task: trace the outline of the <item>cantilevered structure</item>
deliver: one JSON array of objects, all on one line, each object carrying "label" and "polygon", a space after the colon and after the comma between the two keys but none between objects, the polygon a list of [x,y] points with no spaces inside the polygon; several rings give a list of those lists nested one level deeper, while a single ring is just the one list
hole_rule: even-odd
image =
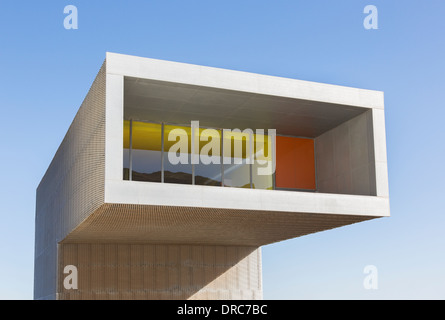
[{"label": "cantilevered structure", "polygon": [[[105,61],[37,189],[34,299],[262,299],[261,246],[288,239],[372,219],[389,216],[389,205],[383,92],[374,91],[117,54],[107,52]],[[244,139],[244,147],[261,139],[267,143],[262,161],[248,163],[246,150],[236,156],[230,143]],[[195,150],[203,151],[206,141],[213,141],[217,147],[208,154],[213,161],[209,164],[191,162]],[[179,127],[188,139],[188,149],[172,152],[172,146],[182,138],[170,134]],[[66,286],[64,268],[69,265],[77,268],[77,287]],[[247,136],[242,133],[232,135],[227,148],[223,129],[253,129]],[[208,136],[201,140],[192,138],[191,121],[199,121],[198,136]],[[177,156],[184,152],[187,163],[173,164],[170,155]],[[276,169],[267,174],[259,174],[258,167],[271,165]]]}]

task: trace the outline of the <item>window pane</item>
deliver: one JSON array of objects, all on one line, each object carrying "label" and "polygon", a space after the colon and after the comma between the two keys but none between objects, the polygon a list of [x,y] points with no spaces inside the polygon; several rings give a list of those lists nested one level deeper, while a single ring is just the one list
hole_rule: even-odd
[{"label": "window pane", "polygon": [[132,180],[138,181],[161,182],[161,124],[157,124],[133,121],[132,126]]},{"label": "window pane", "polygon": [[190,148],[191,141],[190,134],[191,130],[190,127],[168,125],[164,125],[164,182],[169,183],[192,184],[192,169],[190,153],[191,147]]},{"label": "window pane", "polygon": [[230,132],[224,131],[224,139],[223,143],[224,153],[224,186],[244,188],[251,188],[250,177],[250,166],[248,163],[248,157],[250,154],[249,149],[251,137],[248,133],[234,132]]},{"label": "window pane", "polygon": [[254,140],[255,160],[252,169],[252,187],[255,189],[264,189],[273,190],[273,179],[272,146],[272,138],[267,135],[254,134]]},{"label": "window pane", "polygon": [[246,164],[246,159],[243,159],[243,164],[224,164],[224,186],[229,187],[247,188],[251,188],[250,183],[250,171],[249,164]]},{"label": "window pane", "polygon": [[195,164],[195,184],[198,185],[221,186],[221,175],[222,171],[221,160],[221,131],[214,129],[200,129],[199,156],[199,164]]},{"label": "window pane", "polygon": [[129,149],[124,149],[123,152],[123,158],[124,162],[123,169],[123,179],[125,180],[129,180]]},{"label": "window pane", "polygon": [[130,127],[130,121],[126,120],[124,121],[123,142],[123,179],[125,180],[129,180],[129,166],[130,168],[129,161],[129,147]]}]

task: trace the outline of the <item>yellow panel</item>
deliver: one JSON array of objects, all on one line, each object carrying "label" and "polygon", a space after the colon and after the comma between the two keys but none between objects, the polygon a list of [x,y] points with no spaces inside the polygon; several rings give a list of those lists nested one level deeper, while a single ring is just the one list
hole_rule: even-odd
[{"label": "yellow panel", "polygon": [[184,138],[188,140],[187,145],[188,145],[187,149],[190,153],[191,147],[191,128],[189,127],[173,125],[164,125],[164,151],[169,151],[169,149],[179,141],[178,137],[177,139],[173,141],[169,141],[168,138],[170,133],[174,130],[179,129],[174,135],[177,136],[182,131],[184,134],[184,136],[180,135],[180,139]]},{"label": "yellow panel", "polygon": [[[137,121],[133,121],[132,125],[133,129],[132,144],[133,149],[161,151],[161,124],[148,123]],[[230,132],[225,135],[226,142],[230,138],[230,149],[226,148],[224,152],[224,157],[235,157],[234,153],[235,145],[240,145],[242,149],[242,158],[247,159],[248,144],[249,138],[241,132]],[[211,129],[199,128],[199,152],[201,152],[203,147],[212,142],[212,138],[218,134],[218,142],[214,144],[210,155],[215,156],[220,156],[221,142],[220,144],[221,135],[221,131],[216,129]],[[258,159],[271,161],[271,154],[268,154],[268,147],[271,142],[271,138],[266,135],[261,135],[253,134],[254,140],[253,142],[254,150]],[[173,141],[169,141],[168,137],[171,131],[175,129],[182,129],[188,142],[188,152],[191,152],[191,127],[172,125],[164,125],[164,150],[167,151],[180,140],[177,138]],[[124,120],[124,134],[123,138],[124,144],[124,148],[128,150],[130,143],[130,120]],[[258,137],[263,137],[264,145],[264,152],[258,154],[257,145]],[[200,141],[206,139],[202,137],[207,137],[207,141]],[[180,130],[174,135],[180,134]]]},{"label": "yellow panel", "polygon": [[[132,148],[135,149],[146,150],[161,151],[161,124],[148,123],[136,121],[133,121],[132,126],[133,133],[132,136]],[[124,148],[129,148],[130,142],[130,121],[124,120]]]},{"label": "yellow panel", "polygon": [[133,132],[132,139],[133,137],[132,145],[133,149],[148,150],[161,151],[161,124],[146,123],[142,122],[138,122],[134,121],[133,124]]}]

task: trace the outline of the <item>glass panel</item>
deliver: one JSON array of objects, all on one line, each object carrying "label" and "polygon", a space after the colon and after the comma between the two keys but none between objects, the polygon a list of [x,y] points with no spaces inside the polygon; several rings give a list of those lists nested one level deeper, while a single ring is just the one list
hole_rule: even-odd
[{"label": "glass panel", "polygon": [[161,124],[147,123],[143,122],[133,121],[132,126],[132,180],[138,181],[161,182]]},{"label": "glass panel", "polygon": [[129,169],[130,165],[129,158],[129,149],[130,125],[130,121],[124,119],[123,143],[123,179],[125,180],[129,180]]},{"label": "glass panel", "polygon": [[252,169],[252,187],[255,189],[262,189],[273,190],[273,179],[272,146],[272,140],[271,136],[266,135],[262,134],[254,134],[254,140],[255,160]]},{"label": "glass panel", "polygon": [[248,162],[250,161],[249,157],[251,153],[249,149],[251,138],[251,134],[244,132],[232,132],[224,130],[223,146],[224,150],[223,164],[224,170],[224,186],[230,187],[247,188],[251,188],[250,177],[250,166]]},{"label": "glass panel", "polygon": [[222,170],[221,161],[221,131],[214,129],[200,129],[199,136],[200,136],[199,149],[199,157],[200,155],[199,164],[194,164],[195,170],[195,184],[198,185],[221,186],[221,174]]},{"label": "glass panel", "polygon": [[125,180],[129,180],[129,149],[124,149],[123,152],[124,165],[123,168],[123,179]]},{"label": "glass panel", "polygon": [[164,182],[169,183],[192,184],[192,169],[190,152],[191,148],[191,131],[190,127],[170,125],[164,125]]}]

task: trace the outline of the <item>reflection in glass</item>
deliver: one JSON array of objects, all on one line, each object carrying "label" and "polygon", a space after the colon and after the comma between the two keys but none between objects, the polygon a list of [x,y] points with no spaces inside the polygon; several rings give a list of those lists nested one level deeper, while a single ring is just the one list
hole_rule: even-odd
[{"label": "reflection in glass", "polygon": [[223,164],[224,170],[224,186],[229,187],[247,188],[251,188],[250,181],[250,165],[246,163],[246,159],[242,159],[243,162],[240,164]]},{"label": "reflection in glass", "polygon": [[192,169],[190,152],[191,148],[191,131],[189,127],[170,125],[164,125],[164,182],[167,183],[192,184]]},{"label": "reflection in glass", "polygon": [[123,142],[123,179],[125,180],[129,180],[129,175],[130,161],[129,157],[130,151],[130,137],[130,121],[126,120],[124,121]]},{"label": "reflection in glass", "polygon": [[[123,169],[123,180],[129,180],[203,185],[261,189],[273,190],[274,186],[274,173],[272,151],[275,140],[275,134],[269,136],[260,131],[255,134],[249,129],[243,131],[237,130],[225,130],[222,138],[222,130],[200,128],[194,135],[196,139],[192,142],[192,128],[188,126],[164,125],[139,121],[132,121],[124,120]],[[192,146],[198,146],[192,153]],[[163,143],[165,152],[161,152]]]},{"label": "reflection in glass", "polygon": [[132,150],[131,154],[132,162],[132,180],[138,181],[161,182],[161,124],[148,123],[136,121],[132,121]]},{"label": "reflection in glass", "polygon": [[123,179],[125,180],[129,180],[129,149],[127,148],[128,149],[123,149]]},{"label": "reflection in glass", "polygon": [[273,183],[272,148],[272,137],[267,135],[261,134],[254,134],[254,140],[255,160],[252,166],[252,187],[255,189],[262,189],[273,190]]},{"label": "reflection in glass", "polygon": [[200,129],[199,136],[200,136],[199,147],[199,157],[200,155],[199,164],[194,164],[195,180],[195,184],[198,185],[221,186],[222,171],[221,160],[221,131],[214,129]]},{"label": "reflection in glass", "polygon": [[224,175],[224,186],[230,187],[247,188],[251,188],[250,171],[250,165],[252,153],[252,133],[247,131],[241,132],[232,131],[228,130],[224,130],[223,137],[223,145],[224,155],[223,159]]}]

